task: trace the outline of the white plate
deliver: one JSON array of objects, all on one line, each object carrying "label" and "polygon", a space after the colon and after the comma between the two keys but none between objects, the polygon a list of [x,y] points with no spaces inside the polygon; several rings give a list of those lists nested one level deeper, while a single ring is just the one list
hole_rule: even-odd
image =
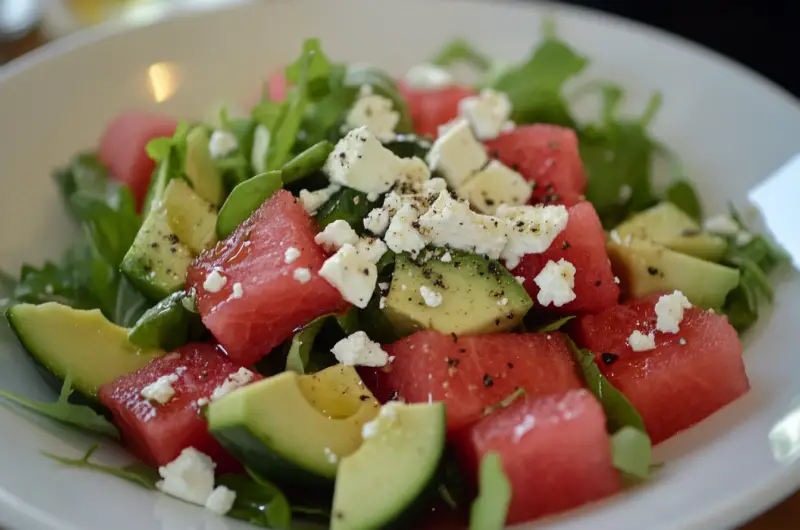
[{"label": "white plate", "polygon": [[[319,36],[331,57],[379,63],[398,73],[427,56],[451,36],[465,35],[490,54],[509,59],[520,58],[536,43],[543,7],[525,3],[354,0],[336,3],[289,0],[255,3],[222,12],[185,16],[128,31],[107,27],[58,42],[0,71],[1,180],[0,207],[0,264],[13,271],[22,262],[57,256],[73,233],[48,175],[53,167],[66,161],[77,149],[93,146],[108,119],[121,110],[138,107],[197,118],[218,100],[251,98],[266,74],[297,54],[303,37]],[[538,524],[536,528],[552,530],[603,529],[709,529],[731,527],[778,501],[800,485],[800,412],[792,418],[793,400],[800,392],[797,316],[800,312],[800,278],[793,274],[780,285],[774,311],[747,338],[746,360],[753,391],[705,422],[659,447],[658,456],[669,462],[651,483],[609,500]],[[587,11],[553,7],[561,36],[593,59],[589,76],[605,76],[631,88],[632,108],[639,111],[651,89],[662,90],[666,98],[654,132],[683,155],[711,212],[722,210],[728,200],[744,203],[750,190],[795,153],[800,135],[800,108],[791,97],[748,71],[711,52],[652,29]],[[0,523],[15,528],[142,530],[232,529],[246,526],[102,475],[64,468],[40,456],[39,451],[78,455],[88,446],[89,438],[43,420],[17,416],[0,406]],[[796,232],[800,176],[792,169],[755,195],[760,204],[769,204],[766,221],[790,249],[799,248]],[[0,350],[0,385],[36,397],[52,396],[6,332]],[[113,448],[103,455],[112,462],[125,457]],[[163,103],[154,102],[154,88]]]}]

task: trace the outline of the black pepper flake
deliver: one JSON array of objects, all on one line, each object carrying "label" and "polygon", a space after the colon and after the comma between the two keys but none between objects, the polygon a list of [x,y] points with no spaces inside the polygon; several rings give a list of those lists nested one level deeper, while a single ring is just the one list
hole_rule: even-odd
[{"label": "black pepper flake", "polygon": [[487,388],[493,386],[494,382],[491,376],[490,375],[485,373],[483,377],[483,386]]},{"label": "black pepper flake", "polygon": [[362,272],[365,276],[369,276],[369,270],[368,268],[364,268],[362,271]]},{"label": "black pepper flake", "polygon": [[458,341],[458,337],[456,333],[454,331],[451,335],[453,341],[456,342]]},{"label": "black pepper flake", "polygon": [[652,266],[648,266],[647,271],[649,275],[655,276],[659,274],[659,269],[656,269],[658,268]]},{"label": "black pepper flake", "polygon": [[602,281],[600,280],[596,280],[594,284],[597,288],[598,287],[602,285]]},{"label": "black pepper flake", "polygon": [[340,520],[344,519],[344,514],[342,511],[338,511],[338,510],[334,512],[334,517],[339,520]]},{"label": "black pepper flake", "polygon": [[568,250],[570,247],[571,249],[571,244],[567,241],[565,241],[562,245],[562,250]]},{"label": "black pepper flake", "polygon": [[461,353],[466,353],[467,351],[467,349],[465,348],[460,348],[459,351]]},{"label": "black pepper flake", "polygon": [[493,274],[497,274],[499,271],[499,267],[497,263],[491,260],[488,264],[488,268],[489,272]]},{"label": "black pepper flake", "polygon": [[449,366],[454,368],[458,366],[461,360],[457,359],[448,357],[447,356],[446,361]]},{"label": "black pepper flake", "polygon": [[167,235],[167,237],[168,241],[172,244],[176,244],[179,243],[179,239],[176,234],[172,233],[171,233]]},{"label": "black pepper flake", "polygon": [[514,319],[515,316],[513,312],[509,312],[506,316],[508,320],[509,319],[510,320]]},{"label": "black pepper flake", "polygon": [[171,245],[169,249],[170,253],[175,254],[177,252],[177,248]]},{"label": "black pepper flake", "polygon": [[399,396],[399,392],[395,390],[391,392],[390,393],[388,397],[388,401],[392,401],[397,400]]},{"label": "black pepper flake", "polygon": [[507,368],[509,369],[513,369],[514,367],[513,363],[509,362],[507,364]]},{"label": "black pepper flake", "polygon": [[601,358],[604,364],[608,366],[612,364],[619,359],[619,355],[612,353],[605,352],[607,353],[602,353]]},{"label": "black pepper flake", "polygon": [[158,242],[152,242],[150,246],[155,249],[159,247],[159,246]]},{"label": "black pepper flake", "polygon": [[362,402],[363,401],[369,400],[369,396],[363,394],[359,396],[359,398]]},{"label": "black pepper flake", "polygon": [[495,325],[498,326],[500,325],[500,319],[498,318],[496,319],[495,320]]}]

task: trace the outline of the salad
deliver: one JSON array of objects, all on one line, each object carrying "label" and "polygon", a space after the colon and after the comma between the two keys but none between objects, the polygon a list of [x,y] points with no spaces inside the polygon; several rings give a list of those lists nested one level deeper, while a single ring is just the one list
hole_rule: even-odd
[{"label": "salad", "polygon": [[[259,527],[290,528],[302,522],[342,530],[441,525],[490,530],[564,511],[613,495],[658,473],[650,448],[702,420],[749,391],[739,335],[751,326],[774,294],[768,276],[785,258],[766,238],[750,231],[737,211],[708,218],[676,156],[647,132],[662,100],[657,93],[639,118],[619,115],[624,90],[610,82],[580,82],[589,60],[562,42],[548,24],[543,41],[519,64],[501,64],[459,39],[397,79],[375,66],[334,62],[315,39],[307,39],[298,59],[270,77],[261,99],[246,115],[236,117],[223,108],[213,124],[129,111],[111,121],[96,152],[80,153],[54,174],[66,208],[85,233],[61,260],[0,276],[6,319],[32,359],[61,392],[56,403],[41,403],[1,390],[2,402],[123,443],[137,461],[119,469],[92,461],[95,445],[81,458],[45,455],[66,465],[105,472]],[[579,122],[570,111],[575,99],[594,96],[603,104],[595,122]],[[662,158],[674,169],[669,181],[655,179],[651,166]],[[476,84],[463,84],[451,73],[457,64],[474,69]]]}]

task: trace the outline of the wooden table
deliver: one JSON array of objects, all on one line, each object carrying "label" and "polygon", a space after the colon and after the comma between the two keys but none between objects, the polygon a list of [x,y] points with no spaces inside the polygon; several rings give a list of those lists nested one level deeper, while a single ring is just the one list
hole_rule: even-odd
[{"label": "wooden table", "polygon": [[[800,530],[800,491],[793,496],[773,509],[740,528],[739,530]],[[10,60],[40,45],[46,40],[39,30],[35,30],[27,36],[12,43],[0,43],[0,65],[5,60]]]}]

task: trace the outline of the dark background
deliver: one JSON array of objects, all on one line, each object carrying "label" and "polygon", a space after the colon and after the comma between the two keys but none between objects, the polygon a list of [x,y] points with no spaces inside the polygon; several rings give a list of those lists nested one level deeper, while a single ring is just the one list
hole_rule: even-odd
[{"label": "dark background", "polygon": [[800,97],[800,0],[716,0],[561,0],[565,3],[591,7],[637,20],[659,27],[705,45],[754,69]]}]

